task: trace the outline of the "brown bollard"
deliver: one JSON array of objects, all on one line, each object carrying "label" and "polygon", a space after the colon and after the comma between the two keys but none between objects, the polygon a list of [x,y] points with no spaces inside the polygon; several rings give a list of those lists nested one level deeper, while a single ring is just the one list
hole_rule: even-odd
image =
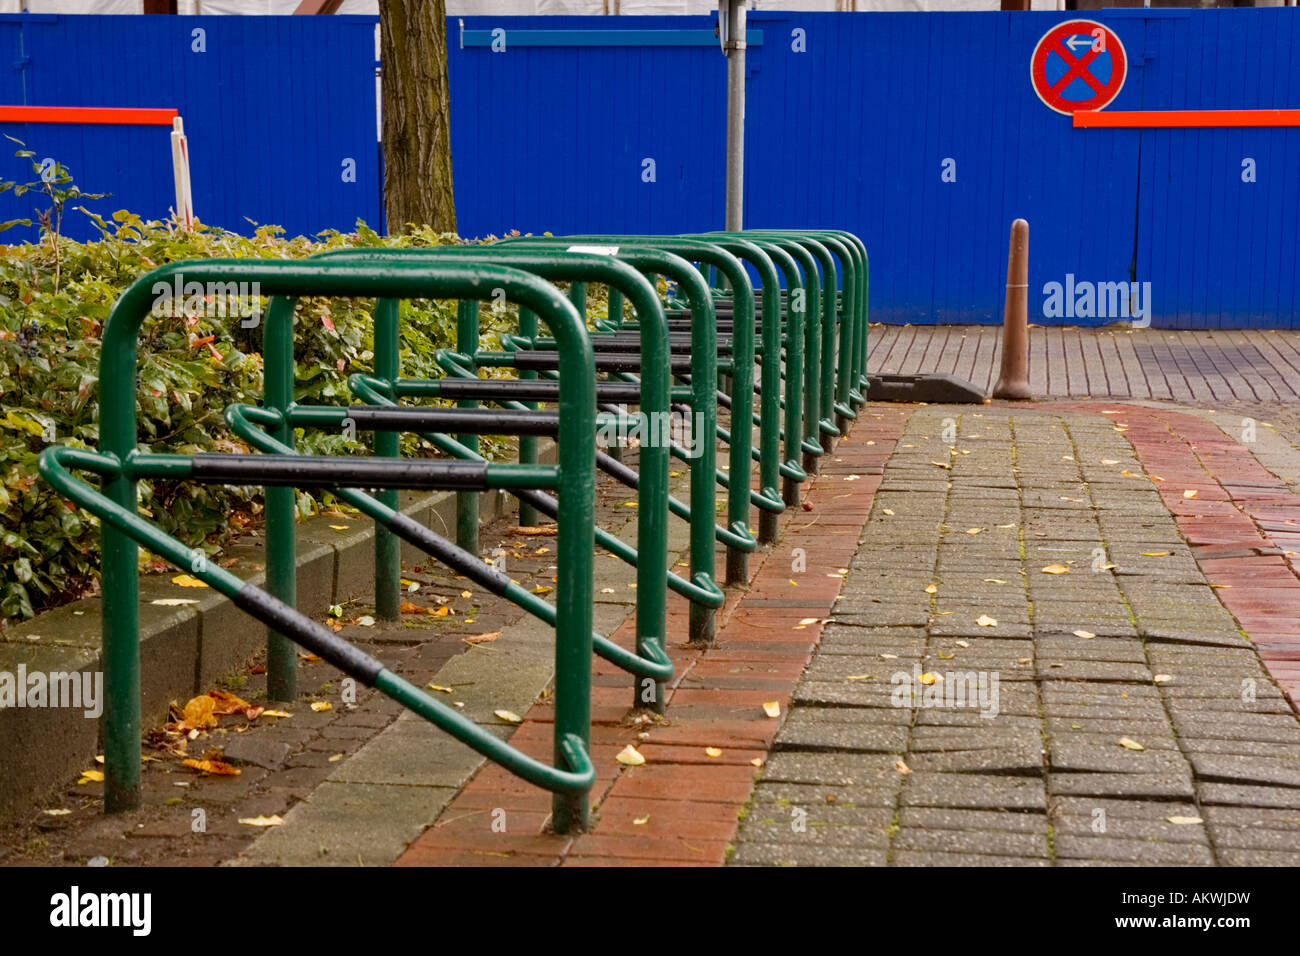
[{"label": "brown bollard", "polygon": [[1029,383],[1028,326],[1028,222],[1018,218],[1012,224],[1010,240],[1000,374],[992,393],[994,399],[1029,400],[1033,398]]}]

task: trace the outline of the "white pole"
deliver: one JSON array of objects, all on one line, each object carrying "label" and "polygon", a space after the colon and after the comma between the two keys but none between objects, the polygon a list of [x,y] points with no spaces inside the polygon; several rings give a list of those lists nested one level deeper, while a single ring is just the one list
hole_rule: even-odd
[{"label": "white pole", "polygon": [[175,198],[175,214],[178,221],[186,231],[192,230],[194,218],[188,154],[188,145],[183,126],[183,121],[179,116],[173,119],[173,129],[171,135]]}]

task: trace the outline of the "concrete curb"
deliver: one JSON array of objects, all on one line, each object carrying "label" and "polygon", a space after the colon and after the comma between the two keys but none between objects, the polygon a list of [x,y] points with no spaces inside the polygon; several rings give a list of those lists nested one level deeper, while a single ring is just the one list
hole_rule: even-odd
[{"label": "concrete curb", "polygon": [[[209,689],[265,646],[265,629],[251,622],[229,600],[209,590],[185,590],[171,584],[172,574],[151,574],[140,578],[141,697],[143,723],[161,722],[171,700],[185,700]],[[0,821],[13,817],[87,767],[99,751],[100,721],[77,707],[0,707]],[[315,516],[298,527],[298,608],[312,617],[325,613],[330,605],[373,594],[373,522],[364,518],[349,518],[346,532],[330,526],[344,523],[337,517]],[[97,596],[59,607],[0,633],[0,674],[60,673],[93,680],[101,671],[102,602]],[[455,538],[455,492],[403,495],[402,512],[437,532]],[[247,580],[264,584],[264,540],[249,536],[225,554],[238,560],[229,570]],[[493,490],[480,495],[480,520],[487,523],[514,510],[514,498]],[[164,607],[150,603],[161,598],[189,598],[198,604]],[[419,563],[424,553],[403,544],[402,562]],[[554,461],[555,445],[546,441],[538,451],[541,461]]]}]

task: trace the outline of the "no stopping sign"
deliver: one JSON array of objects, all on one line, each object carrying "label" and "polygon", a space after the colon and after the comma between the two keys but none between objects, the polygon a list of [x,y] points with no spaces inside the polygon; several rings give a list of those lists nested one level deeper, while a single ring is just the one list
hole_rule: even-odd
[{"label": "no stopping sign", "polygon": [[1127,59],[1124,48],[1117,35],[1105,25],[1089,20],[1072,20],[1060,24],[1048,31],[1038,42],[1031,58],[1031,82],[1036,93],[1046,106],[1066,116],[1081,111],[1092,111],[1104,108],[1118,95],[1126,79]]}]

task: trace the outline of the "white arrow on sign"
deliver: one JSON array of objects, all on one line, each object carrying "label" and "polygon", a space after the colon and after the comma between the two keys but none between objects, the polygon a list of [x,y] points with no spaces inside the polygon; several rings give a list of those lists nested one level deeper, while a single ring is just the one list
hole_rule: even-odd
[{"label": "white arrow on sign", "polygon": [[1091,48],[1094,44],[1094,39],[1090,36],[1073,35],[1062,42],[1073,51],[1077,52],[1080,47],[1084,47]]}]

